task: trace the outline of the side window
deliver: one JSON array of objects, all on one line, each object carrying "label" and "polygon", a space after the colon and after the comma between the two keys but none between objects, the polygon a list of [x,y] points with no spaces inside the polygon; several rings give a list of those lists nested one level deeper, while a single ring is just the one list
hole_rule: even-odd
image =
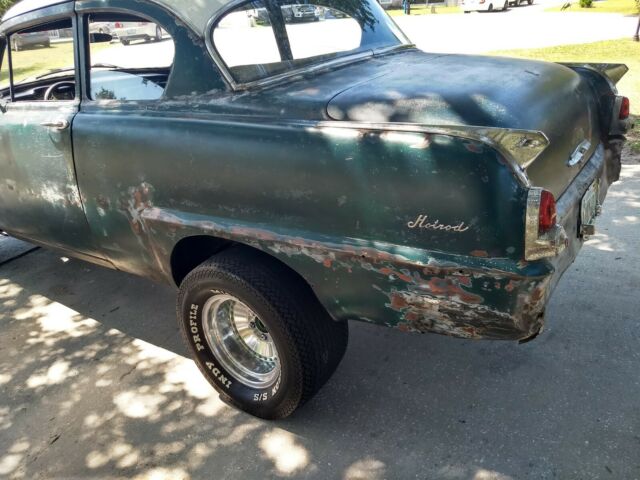
[{"label": "side window", "polygon": [[285,23],[293,60],[305,59],[315,57],[329,56],[334,54],[358,49],[361,45],[362,35],[362,30],[358,22],[342,11],[335,8],[321,6],[310,3],[294,2],[290,3],[284,3],[280,6]]},{"label": "side window", "polygon": [[[8,44],[12,51],[12,67],[15,101],[40,101],[73,100],[76,94],[75,81],[75,74],[74,41],[71,20],[67,20],[44,26],[36,27],[14,33],[9,36]],[[8,58],[4,58],[3,63],[3,82],[8,81],[4,75],[8,69]]]},{"label": "side window", "polygon": [[163,96],[172,67],[175,54],[175,47],[172,37],[160,26],[146,19],[123,14],[109,14],[102,13],[89,16],[90,52],[90,97],[95,100],[117,100],[128,101],[157,100]]},{"label": "side window", "polygon": [[268,70],[282,60],[267,9],[262,1],[254,1],[239,7],[228,14],[219,22],[214,30],[213,37],[215,47],[225,63],[232,70],[235,77],[242,82],[248,82],[268,75]]}]

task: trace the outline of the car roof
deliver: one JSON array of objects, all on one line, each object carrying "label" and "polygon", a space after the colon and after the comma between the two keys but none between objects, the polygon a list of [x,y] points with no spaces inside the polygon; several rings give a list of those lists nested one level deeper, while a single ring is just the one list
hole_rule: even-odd
[{"label": "car roof", "polygon": [[22,0],[10,8],[5,14],[2,19],[3,22],[14,17],[39,9],[59,4],[66,3],[70,2],[72,0]]},{"label": "car roof", "polygon": [[[170,10],[199,34],[204,36],[208,23],[212,17],[233,0],[151,0]],[[22,0],[7,11],[2,20],[4,21],[28,12],[55,5],[72,2],[74,0]],[[77,0],[80,5],[84,0]]]}]

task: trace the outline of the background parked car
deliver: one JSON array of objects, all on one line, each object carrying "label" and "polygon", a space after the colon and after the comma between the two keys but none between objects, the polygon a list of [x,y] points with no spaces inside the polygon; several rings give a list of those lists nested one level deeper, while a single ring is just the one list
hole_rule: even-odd
[{"label": "background parked car", "polygon": [[294,5],[283,5],[281,8],[285,23],[304,22],[314,22],[318,21],[320,17],[317,8],[313,5],[296,4]]},{"label": "background parked car", "polygon": [[151,41],[152,39],[155,41],[161,41],[163,37],[163,32],[161,28],[154,23],[146,22],[116,22],[113,31],[123,45],[128,45],[133,41],[138,40]]},{"label": "background parked car", "polygon": [[[314,5],[294,4],[292,5],[284,5],[281,7],[282,13],[285,23],[304,22],[318,22],[322,17],[324,9],[319,8]],[[271,23],[268,12],[266,8],[258,8],[248,12],[248,14],[254,25],[270,25]]]},{"label": "background parked car", "polygon": [[48,48],[51,44],[50,38],[47,32],[35,32],[31,33],[22,33],[11,35],[11,47],[14,51],[18,51],[28,47],[40,46]]},{"label": "background parked car", "polygon": [[402,6],[402,0],[378,0],[380,5],[385,9],[396,8],[401,8]]},{"label": "background parked car", "polygon": [[115,37],[115,23],[111,22],[96,22],[94,23],[90,23],[90,33],[96,33],[107,34],[111,35]]},{"label": "background parked car", "polygon": [[493,11],[500,10],[504,11],[508,9],[509,5],[509,0],[463,0],[461,4],[464,12],[468,13],[472,11]]},{"label": "background parked car", "polygon": [[[515,7],[519,6],[524,0],[516,0],[512,1],[510,0],[509,3],[511,5]],[[534,0],[525,0],[528,5],[532,5],[534,2]]]},{"label": "background parked car", "polygon": [[338,10],[331,8],[325,8],[323,12],[323,18],[326,19],[337,19],[348,18],[347,14]]}]

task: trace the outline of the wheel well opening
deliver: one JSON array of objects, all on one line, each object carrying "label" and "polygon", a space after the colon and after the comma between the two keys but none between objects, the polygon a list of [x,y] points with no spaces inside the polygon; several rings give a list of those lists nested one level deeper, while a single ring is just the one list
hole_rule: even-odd
[{"label": "wheel well opening", "polygon": [[171,267],[173,279],[176,285],[179,286],[187,275],[194,269],[214,255],[229,247],[233,242],[215,237],[209,236],[196,236],[184,238],[177,243],[171,255]]},{"label": "wheel well opening", "polygon": [[320,301],[310,283],[298,272],[281,260],[255,247],[221,238],[209,236],[194,236],[182,239],[175,247],[171,257],[172,276],[176,285],[180,286],[189,273],[211,257],[231,247],[237,247],[247,251],[247,257],[268,262],[273,262],[281,267],[284,274],[297,281],[300,286],[306,290],[324,311],[331,316],[331,314]]}]

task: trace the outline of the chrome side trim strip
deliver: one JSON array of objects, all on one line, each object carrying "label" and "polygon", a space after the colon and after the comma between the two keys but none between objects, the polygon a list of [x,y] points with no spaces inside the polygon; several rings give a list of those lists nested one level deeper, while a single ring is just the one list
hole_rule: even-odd
[{"label": "chrome side trim strip", "polygon": [[496,150],[505,158],[514,174],[523,187],[530,187],[530,182],[525,171],[550,145],[549,139],[543,132],[537,131],[471,126],[426,125],[403,123],[372,123],[342,121],[318,122],[316,129],[346,129],[357,130],[417,133],[451,136],[477,141],[485,144]]}]

